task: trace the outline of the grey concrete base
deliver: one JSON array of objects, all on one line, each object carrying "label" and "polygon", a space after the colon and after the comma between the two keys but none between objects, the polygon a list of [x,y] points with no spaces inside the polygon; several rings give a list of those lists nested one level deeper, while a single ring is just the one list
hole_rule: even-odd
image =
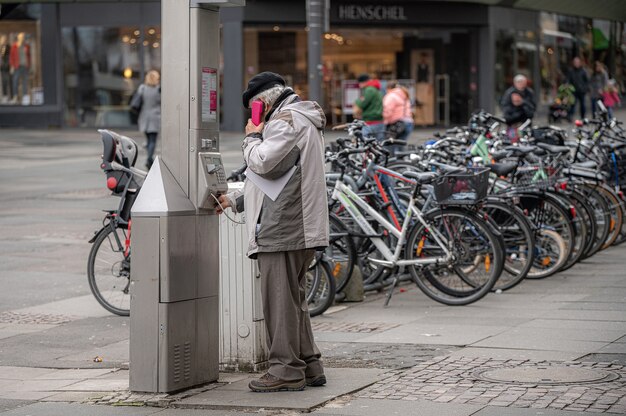
[{"label": "grey concrete base", "polygon": [[327,368],[326,373],[328,381],[327,385],[322,387],[308,387],[304,391],[298,392],[254,393],[249,390],[248,384],[252,377],[237,381],[174,403],[174,407],[216,409],[291,409],[301,411],[306,411],[319,406],[335,398],[361,389],[379,380],[384,370],[376,369],[349,369]]}]

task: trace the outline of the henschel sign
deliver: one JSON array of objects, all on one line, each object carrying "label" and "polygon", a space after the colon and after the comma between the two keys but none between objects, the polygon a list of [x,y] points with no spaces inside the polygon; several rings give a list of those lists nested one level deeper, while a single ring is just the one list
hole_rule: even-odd
[{"label": "henschel sign", "polygon": [[358,5],[349,4],[345,5],[339,5],[339,20],[355,20],[378,21],[401,21],[408,20],[404,12],[404,6],[392,5],[387,6],[379,5]]}]

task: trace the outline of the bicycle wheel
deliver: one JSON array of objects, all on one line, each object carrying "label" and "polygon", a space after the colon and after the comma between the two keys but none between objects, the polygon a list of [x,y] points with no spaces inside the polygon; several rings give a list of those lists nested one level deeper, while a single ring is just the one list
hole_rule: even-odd
[{"label": "bicycle wheel", "polygon": [[585,183],[579,183],[576,187],[585,197],[587,201],[593,210],[595,223],[596,223],[596,234],[592,246],[584,256],[583,259],[591,256],[601,249],[609,234],[610,216],[608,204],[604,198],[595,190],[593,186]]},{"label": "bicycle wheel", "polygon": [[556,231],[545,229],[541,229],[537,231],[535,239],[535,253],[533,265],[526,278],[533,279],[541,279],[549,276],[559,271],[567,259],[567,250],[564,239]]},{"label": "bicycle wheel", "polygon": [[328,262],[322,256],[318,255],[316,259],[308,271],[305,278],[306,296],[309,314],[312,317],[320,315],[326,311],[334,302],[336,290],[335,279],[332,274],[330,266]]},{"label": "bicycle wheel", "polygon": [[347,229],[341,220],[335,215],[331,213],[329,216],[329,245],[325,251],[325,257],[330,264],[331,271],[336,283],[336,290],[339,292],[343,290],[348,283],[353,271],[356,260],[356,250],[352,239]]},{"label": "bicycle wheel", "polygon": [[503,236],[505,248],[504,265],[504,270],[494,286],[492,290],[507,290],[513,287],[523,280],[532,266],[534,258],[534,237],[531,225],[522,212],[514,206],[510,206],[503,202],[489,201],[482,207],[499,228]]},{"label": "bicycle wheel", "polygon": [[572,199],[576,201],[576,213],[578,218],[585,223],[587,230],[586,236],[581,256],[578,260],[584,259],[593,245],[594,240],[596,233],[596,224],[593,209],[583,194],[576,190],[569,190],[568,194]]},{"label": "bicycle wheel", "polygon": [[617,239],[622,229],[623,221],[623,216],[620,199],[608,186],[600,185],[596,185],[594,188],[601,194],[603,195],[608,205],[610,217],[609,222],[609,233],[604,243],[601,247],[602,250],[611,246]]},{"label": "bicycle wheel", "polygon": [[[570,220],[570,214],[561,206],[560,202],[553,199],[551,195],[544,193],[533,194],[529,193],[520,196],[520,205],[525,211],[529,219],[537,228],[537,230],[546,230],[555,231],[562,238],[565,245],[565,261],[570,256],[575,245],[575,230]],[[548,261],[545,257],[541,260],[551,266],[554,265],[554,261]],[[549,267],[553,274],[560,269]],[[559,262],[559,266],[563,266],[566,262]],[[562,253],[559,251],[559,259]],[[537,263],[537,259],[535,259],[535,264]]]},{"label": "bicycle wheel", "polygon": [[405,249],[405,259],[410,260],[443,256],[444,252],[427,228],[436,229],[444,236],[455,258],[450,264],[439,264],[419,266],[413,265],[407,267],[417,286],[431,299],[447,305],[464,305],[472,303],[482,298],[490,291],[500,275],[504,265],[503,254],[499,247],[498,237],[491,232],[488,224],[466,210],[447,208],[433,211],[425,215],[429,228],[418,223],[410,232]]},{"label": "bicycle wheel", "polygon": [[583,209],[577,200],[566,194],[549,192],[547,195],[555,200],[555,202],[558,202],[568,215],[568,218],[574,230],[574,237],[572,249],[568,258],[561,268],[560,271],[565,270],[576,264],[584,252],[585,242],[587,238],[588,230],[586,224],[581,217],[579,213]]},{"label": "bicycle wheel", "polygon": [[130,278],[130,255],[124,256],[124,244],[128,231],[121,228],[114,228],[110,225],[98,236],[93,244],[89,255],[87,272],[90,289],[98,302],[107,310],[117,315],[124,316],[130,316],[130,296],[129,292]]}]

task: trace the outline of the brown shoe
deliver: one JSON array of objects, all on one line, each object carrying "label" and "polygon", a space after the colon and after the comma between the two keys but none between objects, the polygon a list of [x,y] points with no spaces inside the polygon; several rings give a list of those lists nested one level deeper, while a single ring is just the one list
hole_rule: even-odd
[{"label": "brown shoe", "polygon": [[268,373],[257,379],[250,381],[249,388],[254,392],[266,392],[289,391],[299,391],[304,389],[306,384],[304,379],[296,381],[284,381]]},{"label": "brown shoe", "polygon": [[306,385],[309,386],[313,387],[317,387],[325,385],[327,381],[325,376],[326,375],[322,374],[321,375],[309,377],[306,377]]}]

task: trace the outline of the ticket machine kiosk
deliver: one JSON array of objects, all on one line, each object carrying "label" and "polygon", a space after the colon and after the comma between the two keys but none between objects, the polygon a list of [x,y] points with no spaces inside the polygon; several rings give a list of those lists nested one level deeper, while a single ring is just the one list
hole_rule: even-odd
[{"label": "ticket machine kiosk", "polygon": [[219,225],[213,196],[226,191],[227,187],[219,149],[219,7],[243,6],[246,0],[162,0],[162,127],[161,131],[162,157],[155,160],[132,210],[131,247],[131,289],[130,390],[144,392],[170,392],[217,380],[219,355],[219,312],[218,308],[219,270]]}]

